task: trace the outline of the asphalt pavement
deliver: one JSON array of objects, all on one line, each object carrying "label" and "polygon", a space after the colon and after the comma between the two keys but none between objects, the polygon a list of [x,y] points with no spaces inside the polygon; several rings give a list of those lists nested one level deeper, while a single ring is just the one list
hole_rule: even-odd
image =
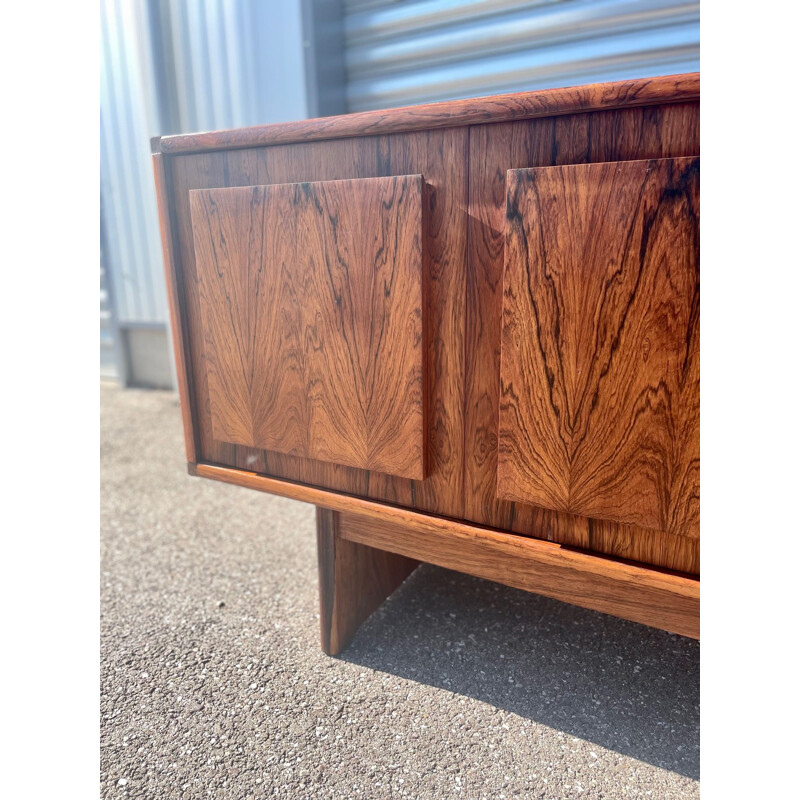
[{"label": "asphalt pavement", "polygon": [[319,648],[314,511],[312,506],[186,475],[178,399],[170,392],[124,390],[105,384],[101,389],[101,790],[102,798],[460,798],[644,798],[686,800],[699,797],[699,645],[694,641],[428,565],[420,567],[362,628],[340,658],[326,657]]}]

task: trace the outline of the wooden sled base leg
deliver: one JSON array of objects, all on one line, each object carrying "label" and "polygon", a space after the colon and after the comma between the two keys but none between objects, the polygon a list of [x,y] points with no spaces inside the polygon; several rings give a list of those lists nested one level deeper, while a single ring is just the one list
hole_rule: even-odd
[{"label": "wooden sled base leg", "polygon": [[317,507],[317,535],[319,578],[321,646],[326,655],[337,655],[345,648],[359,627],[408,576],[420,562],[413,559],[343,539],[340,534],[338,512]]}]

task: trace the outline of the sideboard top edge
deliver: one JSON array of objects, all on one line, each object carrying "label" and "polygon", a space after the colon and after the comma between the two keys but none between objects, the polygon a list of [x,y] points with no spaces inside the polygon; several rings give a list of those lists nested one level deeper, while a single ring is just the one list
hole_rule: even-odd
[{"label": "sideboard top edge", "polygon": [[166,136],[152,141],[153,152],[177,154],[305,142],[319,140],[501,122],[610,109],[695,101],[700,97],[700,73],[674,75],[458,100],[383,110],[366,111],[337,116],[256,126],[245,128]]}]

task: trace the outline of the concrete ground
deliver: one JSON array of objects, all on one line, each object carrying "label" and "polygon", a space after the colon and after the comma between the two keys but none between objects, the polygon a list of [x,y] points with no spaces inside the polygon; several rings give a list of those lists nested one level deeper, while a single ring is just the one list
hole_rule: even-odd
[{"label": "concrete ground", "polygon": [[699,648],[696,642],[431,566],[422,566],[367,623],[341,658],[326,658],[319,649],[314,507],[186,475],[178,403],[173,393],[101,388],[101,794],[103,798],[488,798],[699,798]]}]

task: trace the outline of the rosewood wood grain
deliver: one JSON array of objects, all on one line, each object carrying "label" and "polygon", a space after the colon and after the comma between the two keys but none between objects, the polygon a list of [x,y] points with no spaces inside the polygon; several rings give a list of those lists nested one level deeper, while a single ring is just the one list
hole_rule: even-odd
[{"label": "rosewood wood grain", "polygon": [[580,163],[690,156],[699,154],[699,107],[695,102],[675,105],[612,110],[548,119],[537,119],[503,124],[475,126],[470,129],[469,222],[466,311],[465,486],[464,517],[471,521],[585,549],[699,575],[699,540],[607,520],[594,519],[502,499],[497,494],[497,461],[501,315],[505,226],[505,182],[508,169]]},{"label": "rosewood wood grain", "polygon": [[699,638],[699,580],[566,550],[558,545],[463,525],[450,529],[430,525],[422,527],[370,519],[350,513],[343,513],[340,522],[341,536],[347,540],[376,547],[493,581],[693,638]]},{"label": "rosewood wood grain", "polygon": [[190,367],[186,355],[188,348],[186,341],[188,330],[182,308],[183,285],[181,276],[176,267],[168,183],[164,156],[156,154],[153,158],[154,176],[168,300],[170,315],[170,324],[173,347],[187,462],[191,464],[197,462],[195,435],[192,410],[191,375]]},{"label": "rosewood wood grain", "polygon": [[[329,651],[338,649],[399,579],[396,557],[417,558],[691,636],[698,633],[699,581],[651,565],[699,574],[699,539],[692,530],[692,508],[681,523],[681,502],[644,499],[633,483],[597,491],[613,458],[578,464],[578,476],[597,505],[546,507],[532,503],[526,473],[521,493],[498,474],[499,448],[508,445],[510,428],[499,429],[506,171],[547,167],[699,156],[699,76],[688,75],[473,100],[238,131],[165,138],[155,163],[173,322],[184,334],[175,344],[191,474],[305,500],[339,513],[320,514],[321,633]],[[308,434],[308,406],[316,397],[307,391],[295,413],[299,424],[280,426],[262,412],[271,399],[252,378],[281,383],[267,368],[272,354],[286,355],[283,339],[259,350],[242,330],[264,340],[260,288],[249,268],[279,242],[281,230],[250,247],[249,223],[258,217],[248,205],[238,232],[248,229],[247,258],[231,269],[215,273],[222,247],[211,261],[196,261],[191,198],[258,186],[268,193],[280,184],[302,184],[425,175],[420,207],[423,218],[420,319],[422,360],[418,392],[423,410],[422,451],[427,447],[427,474],[421,480],[369,469],[308,457],[319,438]],[[220,381],[214,362],[232,364],[205,311],[218,307],[208,290],[237,301],[235,352],[255,367]],[[666,496],[687,454],[649,432],[659,458],[670,466],[657,473]],[[587,375],[576,366],[570,382],[563,382],[561,395],[574,398]],[[626,386],[653,367],[652,336],[645,371],[625,370],[615,378]],[[349,454],[368,459],[365,441],[348,437]],[[375,296],[363,283],[354,307],[367,308]],[[320,305],[316,284],[303,281],[301,292],[310,287],[307,306]],[[368,328],[354,324],[351,342],[369,342]],[[239,416],[248,435],[229,434],[228,423]],[[636,337],[619,339],[634,364]],[[343,431],[351,433],[353,403],[347,404]],[[296,440],[288,446],[268,439],[275,433]],[[532,295],[546,291],[540,281],[533,281]],[[222,236],[209,236],[205,244],[222,245]],[[573,441],[573,456],[590,447]],[[268,420],[267,437],[254,417]],[[207,206],[197,218],[212,220]],[[368,589],[354,592],[352,587],[365,581]],[[392,451],[404,451],[412,436]],[[337,430],[329,415],[324,427]],[[666,380],[671,400],[677,390]],[[310,328],[301,313],[300,328]],[[232,260],[243,258],[241,245]],[[515,469],[527,469],[519,457]]]},{"label": "rosewood wood grain", "polygon": [[361,112],[340,116],[230,130],[168,136],[160,139],[160,151],[169,154],[252,147],[346,137],[404,132],[572,114],[603,109],[659,105],[699,100],[699,73],[694,73],[511,94],[376,111]]},{"label": "rosewood wood grain", "polygon": [[[170,157],[174,186],[172,194],[179,242],[179,261],[184,280],[190,361],[194,372],[193,389],[197,401],[195,423],[198,436],[198,460],[237,467],[269,475],[455,517],[462,515],[464,306],[466,230],[466,176],[467,130],[457,129],[294,145]],[[427,478],[419,481],[216,440],[212,431],[203,325],[188,192],[197,189],[408,175],[424,174],[424,218],[427,231],[423,253],[425,300],[425,387],[427,399]]]},{"label": "rosewood wood grain", "polygon": [[507,178],[507,219],[501,367],[498,474],[499,496],[587,517],[604,518],[687,536],[699,536],[699,159],[683,158],[511,170]]},{"label": "rosewood wood grain", "polygon": [[320,635],[322,650],[329,655],[338,655],[348,644],[359,627],[410,574],[420,564],[417,560],[359,543],[344,539],[339,529],[339,513],[323,508],[317,508],[317,534],[319,577]]},{"label": "rosewood wood grain", "polygon": [[422,179],[419,175],[192,191],[190,197],[213,436],[217,440],[422,480],[425,472],[423,295],[422,266]]},{"label": "rosewood wood grain", "polygon": [[[612,521],[588,518],[497,497],[497,452],[505,183],[506,170],[560,164],[689,156],[699,153],[699,110],[695,95],[675,96],[658,104],[580,113],[418,133],[372,136],[297,144],[166,157],[171,207],[176,236],[175,261],[179,279],[183,282],[187,369],[197,406],[193,413],[199,461],[213,462],[419,510],[465,519],[484,525],[692,573],[699,573],[699,540]],[[422,173],[432,187],[425,201],[430,227],[425,264],[430,290],[426,304],[431,334],[427,345],[429,474],[421,482],[215,440],[212,435],[188,199],[192,189]],[[469,219],[469,242],[464,236]]]}]

